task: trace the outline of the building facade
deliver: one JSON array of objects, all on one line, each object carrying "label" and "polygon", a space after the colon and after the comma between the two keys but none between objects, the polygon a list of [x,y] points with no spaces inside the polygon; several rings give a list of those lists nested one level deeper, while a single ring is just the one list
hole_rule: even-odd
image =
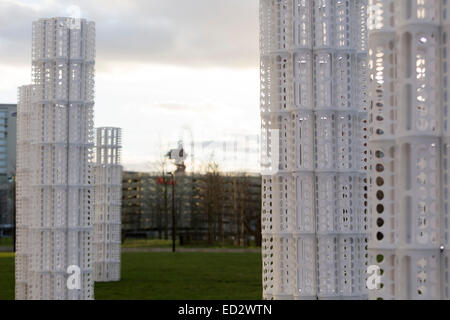
[{"label": "building facade", "polygon": [[368,296],[365,289],[366,243],[366,162],[367,88],[366,17],[367,3],[362,0],[260,0],[261,101],[263,174],[262,183],[263,283],[264,299],[363,299]]},{"label": "building facade", "polygon": [[[194,174],[176,175],[175,194],[175,206],[177,233],[180,242],[185,244],[213,242],[230,243],[241,245],[260,244],[261,181],[260,176],[250,176],[235,174],[220,175]],[[130,237],[170,239],[172,232],[172,180],[170,175],[163,176],[158,174],[125,171],[123,174],[122,205],[123,237]]]},{"label": "building facade", "polygon": [[0,104],[0,182],[4,183],[14,175],[16,170],[16,129],[17,109],[17,105],[13,104]]},{"label": "building facade", "polygon": [[8,235],[11,235],[14,223],[14,189],[16,169],[16,131],[17,105],[13,104],[0,104],[0,237]]},{"label": "building facade", "polygon": [[[20,89],[19,121],[18,125],[20,150],[19,155],[17,185],[17,233],[18,243],[16,261],[16,299],[50,300],[59,299],[94,299],[94,281],[92,252],[93,226],[93,128],[95,49],[95,23],[83,19],[61,18],[39,19],[33,23],[32,64],[32,86]],[[21,257],[28,255],[28,264]]]},{"label": "building facade", "polygon": [[150,220],[155,220],[144,213],[147,209],[148,205],[144,199],[147,197],[149,189],[147,185],[149,181],[148,174],[139,172],[124,171],[122,177],[122,236],[123,237],[131,236],[132,237],[146,237],[147,233],[143,230],[150,229]]}]

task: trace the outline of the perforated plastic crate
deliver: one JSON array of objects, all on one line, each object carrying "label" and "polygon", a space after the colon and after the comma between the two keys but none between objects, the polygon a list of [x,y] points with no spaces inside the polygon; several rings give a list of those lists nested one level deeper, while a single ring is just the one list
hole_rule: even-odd
[{"label": "perforated plastic crate", "polygon": [[361,299],[366,297],[365,282],[366,255],[367,155],[367,44],[366,1],[350,0],[337,1],[287,0],[260,0],[261,95],[263,182],[262,186],[263,276],[264,298],[269,299]]},{"label": "perforated plastic crate", "polygon": [[16,268],[15,273],[16,287],[15,294],[17,299],[22,300],[26,299],[28,295],[29,281],[30,243],[29,233],[31,204],[32,204],[30,183],[31,175],[31,160],[29,153],[32,138],[31,129],[31,121],[33,86],[21,86],[18,91],[17,140],[16,178],[16,249],[15,262]]},{"label": "perforated plastic crate", "polygon": [[[16,262],[16,269],[19,281],[16,282],[16,299],[93,299],[93,260],[91,246],[93,234],[92,220],[93,208],[92,168],[93,128],[93,112],[95,33],[94,23],[81,19],[78,28],[72,28],[70,18],[39,19],[33,23],[32,68],[32,86],[20,87],[20,99],[18,111],[18,228],[19,250]],[[80,267],[80,276],[81,288],[73,289],[67,286],[69,266]]]},{"label": "perforated plastic crate", "polygon": [[370,166],[369,207],[369,265],[379,266],[381,270],[381,283],[379,288],[369,292],[370,299],[449,299],[448,254],[449,250],[448,235],[448,165],[447,136],[448,132],[447,59],[448,45],[446,31],[449,24],[448,0],[412,1],[370,0],[369,33],[370,98],[372,102],[370,110],[369,133]]},{"label": "perforated plastic crate", "polygon": [[95,281],[120,281],[120,262],[121,226],[121,206],[122,166],[120,165],[121,145],[121,128],[104,127],[96,129],[96,164],[94,169],[95,177],[95,203],[94,226],[94,245],[95,267]]}]

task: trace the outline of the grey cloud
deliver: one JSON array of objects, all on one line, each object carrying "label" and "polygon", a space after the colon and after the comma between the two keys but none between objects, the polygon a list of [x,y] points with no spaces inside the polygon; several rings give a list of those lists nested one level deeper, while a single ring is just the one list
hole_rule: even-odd
[{"label": "grey cloud", "polygon": [[15,3],[0,1],[0,62],[17,63],[25,59],[28,64],[31,48],[31,22],[41,17],[60,16],[70,4],[77,4],[81,9],[83,17],[97,21],[97,47],[98,59],[104,67],[109,63],[123,62],[130,63],[151,63],[203,67],[216,66],[242,68],[253,68],[258,66],[258,0],[137,0],[121,1],[115,0],[49,1],[38,10],[34,10]]}]

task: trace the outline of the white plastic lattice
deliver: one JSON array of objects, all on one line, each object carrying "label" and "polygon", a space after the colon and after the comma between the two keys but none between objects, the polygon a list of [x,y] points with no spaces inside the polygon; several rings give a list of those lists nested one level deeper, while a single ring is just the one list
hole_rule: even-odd
[{"label": "white plastic lattice", "polygon": [[369,133],[370,167],[369,208],[369,264],[381,267],[381,284],[379,289],[371,290],[368,296],[372,299],[449,299],[449,247],[448,166],[448,85],[448,49],[449,3],[445,0],[414,0],[408,1],[370,0],[369,33],[370,99],[371,99]]},{"label": "white plastic lattice", "polygon": [[120,164],[121,140],[121,128],[116,128],[107,127],[96,129],[96,155],[95,178],[95,203],[94,226],[94,244],[95,266],[95,281],[120,281],[120,272],[121,224],[121,207],[122,167]]},{"label": "white plastic lattice", "polygon": [[367,101],[366,0],[260,0],[261,100],[263,172],[262,200],[263,262],[263,286],[265,299],[361,299],[365,297],[366,239],[365,234],[367,153],[366,148]]},{"label": "white plastic lattice", "polygon": [[[93,299],[93,271],[91,245],[93,230],[91,219],[93,202],[92,175],[93,155],[94,59],[95,53],[95,27],[93,22],[81,20],[74,27],[72,18],[53,18],[39,20],[33,23],[33,50],[32,54],[33,86],[20,88],[20,107],[18,111],[18,164],[21,174],[17,185],[19,213],[17,238],[25,245],[19,245],[16,267],[19,280],[16,284],[16,299]],[[71,265],[81,273],[75,272],[74,285],[67,285]],[[78,280],[81,285],[77,289]]]},{"label": "white plastic lattice", "polygon": [[16,178],[16,249],[15,262],[16,266],[15,275],[16,287],[15,291],[16,299],[23,300],[27,298],[28,294],[29,265],[30,261],[29,225],[30,221],[31,199],[30,185],[31,175],[31,158],[28,156],[30,148],[32,135],[31,130],[31,105],[33,90],[33,86],[21,86],[18,91],[17,138]]}]

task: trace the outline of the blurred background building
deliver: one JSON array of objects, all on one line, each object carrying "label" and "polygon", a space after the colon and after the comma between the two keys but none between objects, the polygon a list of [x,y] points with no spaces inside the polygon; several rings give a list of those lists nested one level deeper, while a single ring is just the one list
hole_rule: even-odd
[{"label": "blurred background building", "polygon": [[[175,204],[177,235],[181,245],[186,244],[229,244],[246,246],[251,245],[260,245],[261,179],[260,175],[234,174],[224,174],[218,171],[217,166],[210,166],[209,170],[202,174],[177,174],[175,180]],[[127,171],[123,172],[122,195],[122,238],[170,239],[172,227],[171,221],[172,203],[172,178],[169,174],[134,172]]]},{"label": "blurred background building", "polygon": [[0,104],[0,237],[12,235],[14,216],[14,186],[16,165],[16,127],[17,105],[13,104]]}]

